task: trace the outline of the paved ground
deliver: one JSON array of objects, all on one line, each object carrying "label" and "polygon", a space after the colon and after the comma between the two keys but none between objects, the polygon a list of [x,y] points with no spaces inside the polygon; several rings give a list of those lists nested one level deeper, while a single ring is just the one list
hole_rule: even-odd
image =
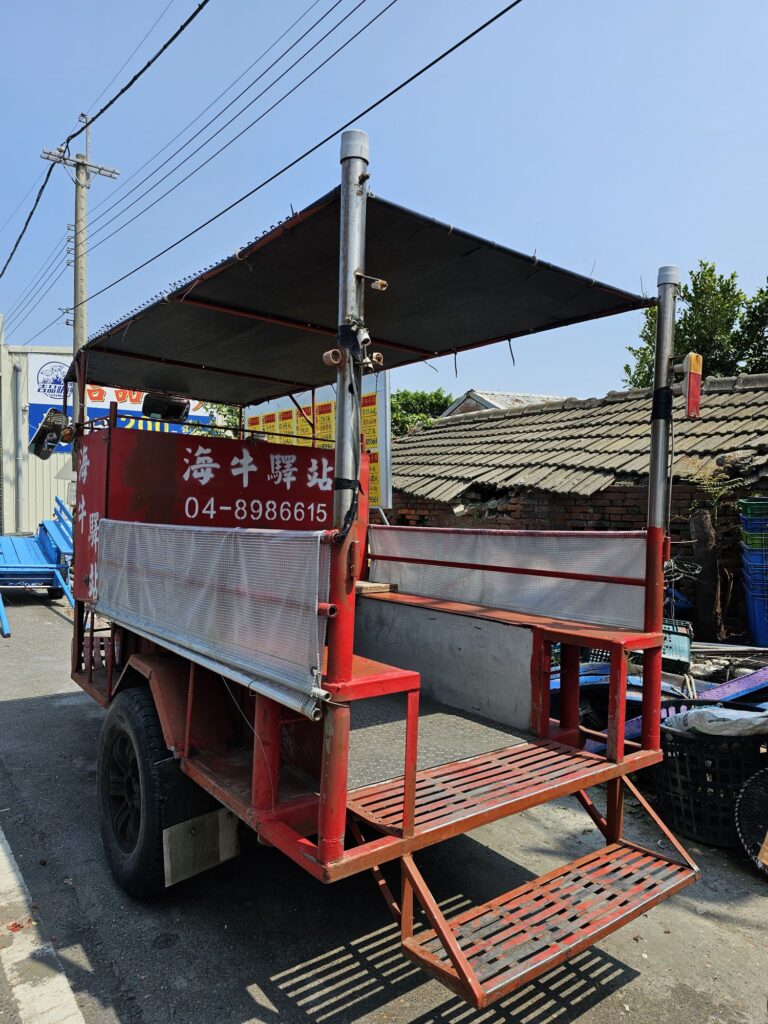
[{"label": "paved ground", "polygon": [[[367,876],[324,888],[276,852],[249,842],[241,858],[173,889],[156,905],[135,904],[115,887],[102,856],[95,801],[95,753],[102,712],[68,680],[69,632],[65,604],[48,605],[21,599],[9,607],[13,636],[0,647],[0,827],[30,894],[12,905],[0,888],[0,1024],[58,1024],[76,1020],[60,989],[58,1006],[29,1013],[47,978],[60,985],[63,970],[86,1024],[215,1024],[283,1024],[392,1024],[609,1024],[621,1019],[646,1024],[765,1024],[768,981],[768,886],[737,857],[702,848],[695,852],[704,870],[704,880],[485,1013],[476,1013],[399,956],[396,931]],[[493,896],[596,845],[588,818],[575,805],[560,803],[530,811],[424,852],[418,861],[440,900],[453,907]],[[504,736],[480,722],[462,722],[431,704],[423,721],[423,758],[435,761],[505,744]],[[356,733],[355,768],[360,783],[380,777],[391,764],[400,730],[390,702],[368,702],[369,713]],[[27,967],[10,957],[20,934],[27,940]],[[629,823],[646,843],[656,841],[633,813]],[[10,915],[24,927],[22,933],[7,930]]]}]

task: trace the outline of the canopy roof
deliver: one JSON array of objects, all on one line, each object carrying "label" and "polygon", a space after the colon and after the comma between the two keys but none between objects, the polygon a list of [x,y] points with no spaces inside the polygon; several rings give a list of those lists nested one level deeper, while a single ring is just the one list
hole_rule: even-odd
[{"label": "canopy roof", "polygon": [[[334,345],[337,322],[340,193],[338,188],[233,255],[92,337],[79,355],[85,361],[87,382],[146,391],[162,391],[213,402],[245,405],[335,382],[335,370],[324,365],[321,354]],[[507,339],[652,305],[655,300],[634,295],[503,247],[371,195],[367,208],[366,273],[389,282],[387,292],[366,289],[365,315],[375,350],[382,352],[387,369]]]}]

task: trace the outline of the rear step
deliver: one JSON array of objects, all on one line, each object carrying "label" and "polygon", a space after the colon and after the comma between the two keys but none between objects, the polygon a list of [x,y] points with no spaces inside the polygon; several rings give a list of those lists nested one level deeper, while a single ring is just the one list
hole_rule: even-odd
[{"label": "rear step", "polygon": [[620,840],[451,919],[444,919],[410,856],[402,859],[405,873],[434,928],[414,936],[403,935],[404,953],[478,1008],[489,1005],[617,929],[700,877],[696,867]]}]

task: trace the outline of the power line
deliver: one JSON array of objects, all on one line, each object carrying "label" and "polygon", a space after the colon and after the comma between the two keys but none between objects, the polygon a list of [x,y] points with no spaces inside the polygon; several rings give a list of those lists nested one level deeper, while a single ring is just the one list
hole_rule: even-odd
[{"label": "power line", "polygon": [[[194,118],[183,128],[163,147],[151,157],[144,161],[144,167],[148,163],[156,159],[160,155],[182,135],[212,107],[220,99],[231,89],[270,52],[280,43],[282,39],[292,31],[320,2],[320,0],[313,0],[313,2],[305,9],[303,13],[290,24],[277,38],[272,44],[268,47],[246,68],[220,93]],[[45,274],[49,268],[48,267],[49,262],[53,253],[44,262],[43,268],[35,274],[32,281],[26,287],[20,296],[16,300],[6,316],[6,318],[10,323],[10,320],[14,314],[16,307],[25,300],[29,291],[34,288],[38,282]],[[101,216],[106,215],[114,206],[119,204],[120,199],[115,200],[114,194],[110,197],[106,197],[95,205],[94,209],[97,209],[105,203],[109,202],[110,198],[113,200],[109,207],[105,210]],[[332,12],[332,10],[343,0],[337,0],[337,2],[332,5],[321,18],[314,22],[308,31],[312,31],[326,16]],[[138,169],[133,175],[126,179],[118,186],[118,190],[123,187],[140,173]],[[150,29],[143,39],[145,39],[152,30],[174,0],[169,0],[169,4],[166,7],[163,12]],[[302,39],[306,37],[307,31],[294,42],[293,46],[297,45]],[[18,209],[22,204],[32,190],[30,189],[25,197],[21,200],[16,209]],[[55,248],[57,249],[61,246],[61,242],[65,242],[66,238],[65,234]],[[152,174],[150,174],[141,181],[136,187],[140,187]],[[281,56],[278,60],[285,56],[290,51],[291,47],[289,47]],[[227,108],[225,106],[224,110],[220,111],[217,117],[221,115]],[[184,145],[188,145],[196,136],[194,136]],[[156,173],[159,168],[157,168],[151,173]],[[253,82],[247,87],[249,88],[256,82]],[[95,221],[98,221],[100,218],[96,216]],[[237,97],[231,102],[235,102],[238,97]],[[62,253],[64,251],[65,245],[62,249]],[[109,84],[102,93],[109,87]],[[200,130],[202,131],[207,125]],[[127,60],[131,60],[130,56]],[[123,198],[127,198],[126,194]],[[119,70],[117,74],[120,74]],[[254,80],[258,82],[258,79]],[[180,153],[180,150],[176,151]],[[91,105],[92,107],[95,103]],[[139,46],[141,46],[140,42]]]},{"label": "power line", "polygon": [[23,290],[9,308],[5,316],[6,321],[9,321],[13,316],[18,306],[22,303],[29,293],[37,284],[41,277],[45,275],[53,258],[59,254],[63,255],[66,249],[66,234],[59,238],[54,247],[45,259]]},{"label": "power line", "polygon": [[0,227],[0,233],[2,233],[37,185],[43,177],[44,172],[43,171],[33,183]]},{"label": "power line", "polygon": [[[15,322],[9,332],[8,338],[10,338],[22,325],[40,304],[50,292],[68,268],[66,262],[56,276],[50,283],[43,293],[31,307],[23,317]],[[34,340],[37,337],[60,319],[65,314],[61,313],[48,325],[36,334],[30,341]]]},{"label": "power line", "polygon": [[[90,125],[110,109],[149,69],[206,7],[210,0],[200,0],[199,4],[187,18],[160,48],[126,84],[81,127],[69,134],[60,148],[67,151],[71,142],[86,130],[86,126]],[[0,278],[3,277],[24,236],[52,174],[54,166],[53,162],[47,170],[32,206],[25,220],[23,227],[12,248],[0,272]]]},{"label": "power line", "polygon": [[[13,314],[9,313],[6,319],[9,327],[17,321],[19,317],[29,305],[40,293],[50,279],[53,273],[61,264],[61,259],[53,262],[51,266],[46,270],[45,274],[36,287],[18,307]],[[68,265],[65,259],[63,262],[65,268]]]},{"label": "power line", "polygon": [[35,212],[39,204],[43,194],[52,174],[54,165],[52,163],[45,173],[42,183],[39,188],[32,206],[26,218],[20,233],[17,238],[0,272],[0,278],[3,277],[17,250],[23,238]]},{"label": "power line", "polygon": [[[344,1],[335,0],[325,13],[311,25],[266,68],[185,142],[172,153],[157,167],[143,178],[127,193],[110,204],[107,209],[92,220],[93,225],[102,219],[116,206],[121,204],[171,160],[186,148],[271,70]],[[129,205],[128,209],[192,157],[205,145],[227,127],[263,94],[262,92],[219,128],[203,143],[174,167],[162,178]],[[331,30],[302,55],[302,59],[326,38],[333,31],[353,14],[358,7],[368,0],[360,0],[360,3],[337,22]],[[295,63],[282,73],[287,74],[295,65]],[[113,222],[114,218],[106,223]]]},{"label": "power line", "polygon": [[89,301],[103,294],[168,253],[244,202],[313,154],[357,121],[369,114],[407,87],[521,4],[524,0],[514,0],[428,63],[405,79],[382,96],[349,119],[264,180],[169,245],[91,295],[85,301]]},{"label": "power line", "polygon": [[[167,190],[109,234],[89,247],[89,251],[106,241],[137,219],[178,188],[245,134],[317,73],[393,6],[399,0],[391,0],[380,11],[263,112]],[[134,206],[186,163],[300,63],[309,54],[368,0],[360,0],[357,4],[327,32],[227,122],[216,130],[213,134],[125,207],[93,232],[94,237]]]},{"label": "power line", "polygon": [[114,83],[139,50],[172,5],[177,0],[168,0],[168,2],[137,45],[134,48],[124,62],[102,90],[93,102],[87,109],[89,113]]},{"label": "power line", "polygon": [[316,7],[320,0],[313,0],[309,7],[283,31],[281,35],[250,64],[224,89],[212,100],[173,137],[151,156],[144,160],[141,167],[122,181],[112,193],[110,197],[105,197],[93,206],[94,211],[111,200],[110,210],[117,203],[116,194],[124,189],[142,170],[164,152],[191,127],[198,121],[276,46],[290,32]]}]

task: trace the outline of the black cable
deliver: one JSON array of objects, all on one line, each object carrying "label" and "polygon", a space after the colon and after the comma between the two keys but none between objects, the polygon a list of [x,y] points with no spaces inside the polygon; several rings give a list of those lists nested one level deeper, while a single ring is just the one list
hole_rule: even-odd
[{"label": "black cable", "polygon": [[[69,134],[62,145],[62,149],[68,150],[69,143],[85,131],[87,126],[92,124],[108,110],[131,88],[195,19],[211,0],[201,0],[197,7],[175,32],[130,80],[103,106],[78,129]],[[3,277],[24,236],[52,174],[55,163],[51,163],[44,177],[31,209],[17,238],[0,272],[0,278]]]},{"label": "black cable", "polygon": [[55,164],[51,163],[45,174],[32,206],[26,218],[23,226],[0,272],[0,278],[3,277],[19,246],[24,236],[34,214],[38,206],[53,171]]},{"label": "black cable", "polygon": [[88,118],[88,122],[69,135],[63,144],[65,147],[74,139],[86,130],[87,125],[91,125],[114,105],[152,66],[198,16],[211,0],[201,0],[198,5],[179,27],[150,59],[129,80],[113,97],[92,116]]},{"label": "black cable", "polygon": [[[128,193],[116,199],[101,214],[91,219],[91,228],[144,184],[172,159],[184,150],[260,80],[326,18],[344,0],[335,0],[332,6],[266,68],[193,135],[143,178]],[[91,232],[95,235],[160,184],[225,129],[264,94],[265,89],[250,101],[194,150],[185,157],[174,167],[101,227]],[[295,65],[322,42],[332,32],[351,16],[358,7],[368,0],[360,0],[360,2],[292,65],[283,72],[275,81],[287,74]]]},{"label": "black cable", "polygon": [[38,177],[33,183],[0,227],[0,233],[2,233],[18,211],[41,180],[45,172],[43,170]]},{"label": "black cable", "polygon": [[92,209],[92,213],[106,203],[111,201],[110,210],[117,201],[116,194],[124,188],[147,166],[165,151],[191,127],[198,121],[250,71],[297,25],[301,22],[321,0],[313,0],[309,7],[285,29],[283,33],[252,62],[224,89],[166,143],[157,151],[142,162],[142,166],[130,175],[122,179],[112,193],[96,203]]},{"label": "black cable", "polygon": [[[28,317],[28,312],[20,321],[19,318],[45,287],[61,264],[60,262],[54,262],[44,278],[16,311],[12,318],[10,315],[7,319],[8,326],[12,328],[11,334]],[[49,289],[46,289],[45,293],[40,297],[40,301],[44,298]],[[36,303],[29,312],[31,312],[40,303]],[[63,269],[66,269],[67,264],[65,259]]]},{"label": "black cable", "polygon": [[168,0],[164,8],[141,39],[93,102],[88,108],[89,112],[101,98],[110,88],[136,54],[175,1],[176,0]]},{"label": "black cable", "polygon": [[[128,226],[172,193],[251,129],[308,81],[365,31],[399,0],[390,0],[387,4],[373,17],[299,81],[295,84],[257,117],[178,181],[172,186],[105,237],[89,246],[88,252],[98,247]],[[199,147],[124,209],[91,234],[92,238],[135,204],[166,179],[204,146],[207,142]],[[284,76],[280,75],[251,102],[255,101]],[[361,0],[346,18],[354,12],[367,0]],[[291,70],[305,54],[284,73]],[[323,41],[324,37],[315,46]]]},{"label": "black cable", "polygon": [[[28,312],[23,319],[17,322],[9,333],[9,338],[17,330],[51,290],[68,268],[65,264],[43,294]],[[60,312],[50,323],[36,333],[32,338],[28,339],[27,344],[29,344],[61,319],[65,314]]]},{"label": "black cable", "polygon": [[5,315],[6,322],[9,322],[14,316],[19,306],[26,298],[31,291],[34,290],[41,278],[47,273],[53,260],[59,255],[63,255],[66,249],[66,233],[56,243],[53,249],[44,260],[42,265],[35,273],[32,278],[24,288],[17,298],[11,305]]},{"label": "black cable", "polygon": [[386,102],[455,52],[519,5],[524,0],[514,0],[501,10],[436,57],[344,123],[258,184],[169,245],[94,293],[83,301],[88,302],[116,286],[157,260],[244,202],[313,154],[353,124]]}]

